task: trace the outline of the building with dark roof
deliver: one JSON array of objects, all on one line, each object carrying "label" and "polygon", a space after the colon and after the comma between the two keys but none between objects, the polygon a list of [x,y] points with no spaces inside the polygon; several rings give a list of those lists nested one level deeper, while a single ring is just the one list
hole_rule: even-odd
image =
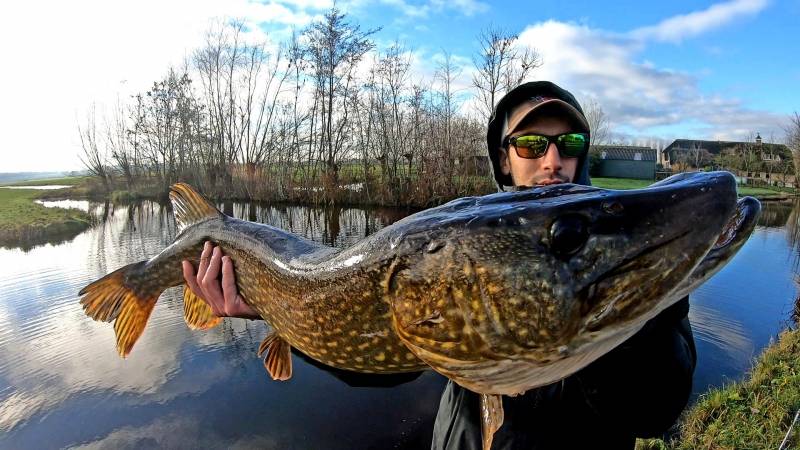
[{"label": "building with dark roof", "polygon": [[645,179],[651,180],[655,178],[657,151],[649,147],[614,145],[596,145],[592,147],[592,152],[599,156],[599,166],[596,171],[594,176],[605,177]]},{"label": "building with dark roof", "polygon": [[681,162],[688,167],[701,168],[712,163],[714,156],[727,153],[733,154],[745,152],[753,152],[761,162],[774,164],[792,160],[791,152],[786,145],[762,142],[761,135],[757,135],[754,142],[722,141],[716,141],[681,139],[677,139],[668,146],[662,150],[662,159],[665,168],[669,168]]}]

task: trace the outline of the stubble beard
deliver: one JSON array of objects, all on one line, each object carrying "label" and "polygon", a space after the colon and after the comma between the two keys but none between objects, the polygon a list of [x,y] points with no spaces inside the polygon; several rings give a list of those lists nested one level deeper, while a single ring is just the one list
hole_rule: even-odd
[{"label": "stubble beard", "polygon": [[512,180],[515,186],[538,186],[550,184],[563,183],[569,183],[571,182],[570,178],[560,173],[552,174],[542,175],[535,177],[531,180],[530,184],[526,183],[522,183],[517,180],[512,171],[511,176]]}]

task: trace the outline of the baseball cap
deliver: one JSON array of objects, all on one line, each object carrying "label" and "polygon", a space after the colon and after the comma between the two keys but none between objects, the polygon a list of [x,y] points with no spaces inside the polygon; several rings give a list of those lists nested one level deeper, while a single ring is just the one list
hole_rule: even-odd
[{"label": "baseball cap", "polygon": [[565,116],[571,119],[582,128],[574,130],[577,131],[589,131],[589,126],[586,119],[580,111],[565,101],[555,98],[543,96],[538,96],[524,101],[510,111],[507,115],[505,131],[502,137],[504,139],[514,132],[524,122],[526,118],[546,108],[554,112],[559,111]]}]

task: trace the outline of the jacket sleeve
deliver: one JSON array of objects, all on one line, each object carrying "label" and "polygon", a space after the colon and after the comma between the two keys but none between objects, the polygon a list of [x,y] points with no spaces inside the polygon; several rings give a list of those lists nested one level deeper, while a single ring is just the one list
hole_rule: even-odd
[{"label": "jacket sleeve", "polygon": [[689,303],[686,297],[665,310],[646,324],[640,331],[618,347],[591,364],[574,376],[576,383],[582,391],[587,405],[602,419],[627,428],[634,435],[640,437],[655,437],[664,433],[676,420],[686,405],[691,393],[693,372],[696,364],[696,352],[691,329],[688,319]]}]

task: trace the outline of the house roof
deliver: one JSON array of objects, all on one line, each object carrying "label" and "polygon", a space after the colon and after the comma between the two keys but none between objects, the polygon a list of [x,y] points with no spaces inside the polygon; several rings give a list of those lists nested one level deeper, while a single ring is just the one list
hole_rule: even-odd
[{"label": "house roof", "polygon": [[[753,142],[723,141],[691,140],[690,139],[676,139],[668,146],[661,151],[664,153],[671,153],[674,151],[682,151],[699,149],[703,149],[712,154],[719,154],[723,149],[734,147],[741,145],[757,145]],[[767,143],[761,143],[761,150],[780,155],[783,157],[789,157],[791,153],[786,145],[781,144]]]},{"label": "house roof", "polygon": [[603,159],[608,160],[631,160],[656,161],[657,151],[649,147],[635,146],[609,145],[596,145],[591,148]]}]

